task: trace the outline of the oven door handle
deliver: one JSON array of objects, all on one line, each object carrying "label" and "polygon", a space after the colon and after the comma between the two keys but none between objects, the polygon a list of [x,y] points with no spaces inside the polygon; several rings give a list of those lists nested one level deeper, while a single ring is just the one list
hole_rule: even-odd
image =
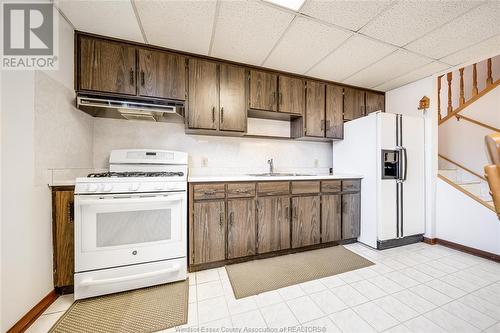
[{"label": "oven door handle", "polygon": [[140,279],[149,278],[155,277],[161,275],[177,272],[181,269],[179,264],[176,264],[171,268],[155,271],[121,277],[104,279],[86,279],[81,281],[79,285],[83,287],[87,287],[101,285],[118,283],[131,281]]},{"label": "oven door handle", "polygon": [[111,204],[109,203],[116,204],[118,203],[123,204],[148,203],[163,202],[170,202],[182,200],[184,196],[178,195],[164,195],[166,196],[142,197],[104,197],[99,199],[91,198],[85,198],[78,201],[78,205],[90,205]]}]

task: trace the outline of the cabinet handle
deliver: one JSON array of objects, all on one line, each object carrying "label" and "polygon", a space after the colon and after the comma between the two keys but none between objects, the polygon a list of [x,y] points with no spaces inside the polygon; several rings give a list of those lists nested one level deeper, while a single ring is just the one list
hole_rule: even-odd
[{"label": "cabinet handle", "polygon": [[132,69],[131,68],[129,73],[130,77],[130,84],[133,85],[134,83],[134,70]]},{"label": "cabinet handle", "polygon": [[210,191],[206,191],[205,190],[204,195],[211,196],[216,194],[216,191],[214,190],[208,190]]},{"label": "cabinet handle", "polygon": [[285,217],[287,221],[288,220],[290,216],[290,207],[286,207]]},{"label": "cabinet handle", "polygon": [[67,209],[68,213],[68,223],[72,224],[74,221],[74,203],[71,201],[69,202],[68,203]]},{"label": "cabinet handle", "polygon": [[325,120],[321,120],[320,123],[320,128],[322,131],[325,127]]},{"label": "cabinet handle", "polygon": [[283,100],[282,96],[283,96],[281,92],[279,94],[279,104],[282,105],[282,100]]},{"label": "cabinet handle", "polygon": [[225,122],[224,121],[224,109],[225,108],[221,107],[221,123]]},{"label": "cabinet handle", "polygon": [[328,131],[330,128],[330,120],[326,120],[326,130]]},{"label": "cabinet handle", "polygon": [[276,92],[274,92],[272,93],[273,103],[276,102]]},{"label": "cabinet handle", "polygon": [[143,71],[141,71],[141,84],[144,88],[145,84],[145,72]]},{"label": "cabinet handle", "polygon": [[215,107],[212,107],[212,121],[214,124],[215,120]]},{"label": "cabinet handle", "polygon": [[219,225],[222,229],[223,225],[223,212],[220,212],[219,223]]},{"label": "cabinet handle", "polygon": [[294,218],[297,218],[297,207],[293,207],[293,214]]},{"label": "cabinet handle", "polygon": [[231,212],[229,216],[229,223],[232,227],[234,220],[234,212]]}]

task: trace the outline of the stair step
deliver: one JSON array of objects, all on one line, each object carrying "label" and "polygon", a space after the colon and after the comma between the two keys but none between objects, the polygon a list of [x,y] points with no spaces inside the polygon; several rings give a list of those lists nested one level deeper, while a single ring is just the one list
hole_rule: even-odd
[{"label": "stair step", "polygon": [[456,182],[456,184],[461,186],[466,185],[470,185],[481,184],[481,181],[477,181],[469,180],[471,181],[466,181]]}]

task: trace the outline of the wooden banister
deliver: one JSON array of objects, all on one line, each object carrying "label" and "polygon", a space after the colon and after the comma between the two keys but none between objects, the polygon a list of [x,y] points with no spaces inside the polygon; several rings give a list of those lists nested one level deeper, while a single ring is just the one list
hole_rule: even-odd
[{"label": "wooden banister", "polygon": [[438,115],[438,120],[440,120],[442,119],[441,110],[441,99],[440,95],[441,87],[441,82],[443,75],[439,75],[441,76],[438,76],[437,89],[438,92],[437,95]]},{"label": "wooden banister", "polygon": [[461,115],[462,114],[456,114],[457,121],[458,120],[463,119],[469,122],[483,127],[496,132],[500,132],[500,129],[498,129],[494,127],[483,123],[469,117]]},{"label": "wooden banister", "polygon": [[475,62],[473,65],[473,81],[472,96],[476,96],[478,93],[477,76],[477,65]]},{"label": "wooden banister", "polygon": [[488,152],[492,165],[485,166],[484,170],[486,179],[487,179],[493,201],[498,218],[500,219],[500,133],[496,133],[485,136],[485,140]]},{"label": "wooden banister", "polygon": [[438,154],[439,157],[447,161],[448,162],[453,164],[466,171],[483,180],[486,180],[486,178],[473,171],[462,165],[446,157],[441,154]]},{"label": "wooden banister", "polygon": [[486,86],[489,86],[493,84],[492,69],[492,60],[490,57],[487,61],[487,73]]},{"label": "wooden banister", "polygon": [[448,104],[447,111],[448,115],[453,112],[452,101],[452,92],[451,88],[452,76],[452,72],[448,72],[450,73],[447,73],[448,91]]},{"label": "wooden banister", "polygon": [[475,200],[484,206],[493,211],[495,211],[495,208],[493,207],[485,201],[465,189],[459,185],[455,184],[455,183],[444,176],[439,174],[436,176],[453,187],[471,198]]},{"label": "wooden banister", "polygon": [[460,68],[459,70],[460,74],[460,90],[459,105],[461,106],[465,103],[464,90],[464,68]]}]

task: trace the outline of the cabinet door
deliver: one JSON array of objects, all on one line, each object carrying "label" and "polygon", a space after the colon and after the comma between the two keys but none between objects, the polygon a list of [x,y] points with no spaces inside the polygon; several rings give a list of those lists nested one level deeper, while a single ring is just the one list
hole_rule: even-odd
[{"label": "cabinet door", "polygon": [[317,244],[320,242],[320,196],[307,196],[303,197],[292,197],[292,207],[293,211],[292,216],[292,247],[294,248]]},{"label": "cabinet door", "polygon": [[136,95],[136,48],[127,44],[114,42],[86,37],[80,37],[80,43],[79,66],[79,90],[85,90],[132,95]]},{"label": "cabinet door", "polygon": [[279,106],[278,108],[280,112],[294,113],[297,114],[304,114],[305,102],[305,87],[303,79],[279,75]]},{"label": "cabinet door", "polygon": [[366,114],[368,114],[377,111],[381,111],[385,112],[385,96],[382,94],[367,91],[366,94]]},{"label": "cabinet door", "polygon": [[253,255],[255,254],[256,246],[256,234],[255,211],[255,200],[253,199],[248,199],[228,200],[228,257],[229,259],[246,256]]},{"label": "cabinet door", "polygon": [[249,101],[249,107],[252,109],[256,109],[272,111],[278,111],[277,84],[277,76],[278,75],[262,71],[250,70],[250,78]]},{"label": "cabinet door", "polygon": [[352,194],[346,194],[342,195],[342,238],[345,239],[357,238],[360,233],[360,205],[361,197],[360,193],[356,193]]},{"label": "cabinet door", "polygon": [[321,221],[322,229],[321,240],[322,242],[326,242],[337,241],[341,239],[341,195],[323,195],[321,204],[322,208]]},{"label": "cabinet door", "polygon": [[262,197],[257,199],[257,224],[258,228],[257,251],[259,254],[269,252],[281,250],[290,248],[290,198],[287,196],[280,196],[276,197]]},{"label": "cabinet door", "polygon": [[325,137],[330,138],[342,139],[343,137],[343,88],[339,86],[327,85],[326,90],[326,130]]},{"label": "cabinet door", "polygon": [[320,82],[312,81],[307,81],[306,108],[306,115],[305,119],[306,127],[306,135],[316,137],[324,137],[325,131],[325,84]]},{"label": "cabinet door", "polygon": [[193,264],[199,264],[223,260],[225,259],[226,228],[225,209],[225,205],[224,201],[205,201],[203,202],[195,202],[193,206],[193,247],[191,260]]},{"label": "cabinet door", "polygon": [[365,115],[365,111],[364,92],[360,90],[351,88],[344,88],[344,120],[351,120],[356,119]]},{"label": "cabinet door", "polygon": [[74,195],[73,191],[67,190],[57,190],[53,192],[54,217],[53,215],[54,263],[55,267],[54,276],[54,286],[57,287],[69,286],[73,285],[74,265]]},{"label": "cabinet door", "polygon": [[189,90],[188,97],[189,101],[188,106],[188,127],[195,129],[217,129],[219,104],[219,96],[217,72],[217,64],[213,62],[190,58],[189,61]]},{"label": "cabinet door", "polygon": [[140,96],[185,100],[186,96],[186,58],[182,56],[167,52],[158,51],[143,49],[139,49],[139,92]]},{"label": "cabinet door", "polygon": [[220,130],[246,132],[247,116],[245,90],[245,69],[241,67],[224,64],[220,64]]}]

